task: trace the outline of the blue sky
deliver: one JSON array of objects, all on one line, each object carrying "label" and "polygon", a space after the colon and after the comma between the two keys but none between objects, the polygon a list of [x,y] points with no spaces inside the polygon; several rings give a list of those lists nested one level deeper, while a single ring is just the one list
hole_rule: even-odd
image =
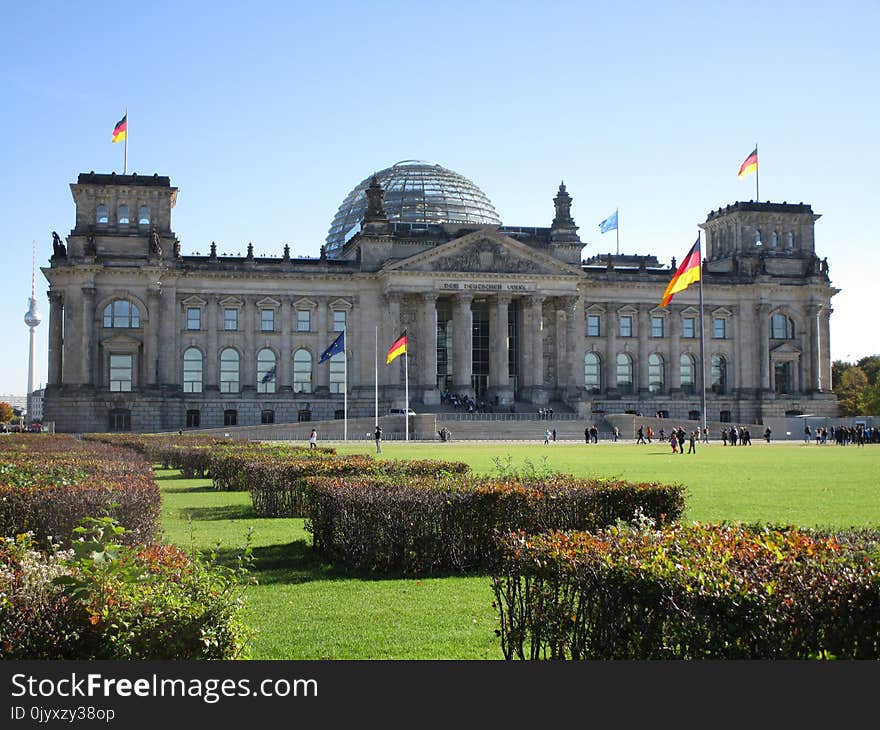
[{"label": "blue sky", "polygon": [[[243,252],[252,241],[257,255],[280,254],[286,242],[295,256],[317,256],[339,203],[368,174],[406,158],[435,161],[470,178],[489,196],[506,225],[548,226],[553,218],[552,197],[564,179],[587,255],[615,250],[615,233],[599,234],[598,222],[619,207],[621,253],[654,253],[663,262],[685,254],[710,210],[755,196],[754,176],[738,181],[736,173],[746,155],[759,144],[761,200],[810,203],[817,214],[817,253],[829,261],[832,284],[842,290],[833,300],[831,357],[851,360],[880,351],[880,329],[873,320],[878,267],[876,211],[880,146],[877,136],[880,5],[876,2],[669,3],[571,2],[265,2],[256,5],[155,1],[145,4],[109,2],[11,4],[4,9],[5,40],[1,50],[0,238],[4,247],[0,324],[9,336],[0,368],[0,393],[25,393],[28,337],[23,318],[30,294],[32,241],[36,241],[38,266],[51,255],[51,230],[67,236],[75,219],[69,186],[80,172],[123,172],[123,145],[109,142],[113,126],[127,108],[129,116],[129,172],[168,175],[180,191],[172,223],[185,252],[206,252],[213,239],[220,253]],[[45,381],[48,326],[47,284],[38,271],[37,300],[45,321],[37,330],[37,385]]]}]

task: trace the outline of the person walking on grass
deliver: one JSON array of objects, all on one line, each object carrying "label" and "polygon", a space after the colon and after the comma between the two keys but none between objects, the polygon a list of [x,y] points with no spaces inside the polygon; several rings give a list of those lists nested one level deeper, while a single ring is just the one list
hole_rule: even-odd
[{"label": "person walking on grass", "polygon": [[376,452],[381,453],[382,430],[380,426],[376,424],[374,435],[376,446]]},{"label": "person walking on grass", "polygon": [[691,431],[689,437],[689,443],[688,454],[696,452],[695,444],[696,446],[697,435],[696,431]]},{"label": "person walking on grass", "polygon": [[317,434],[316,429],[312,429],[309,438],[309,447],[310,451],[317,448]]},{"label": "person walking on grass", "polygon": [[639,426],[637,433],[637,444],[648,444],[645,440],[644,433],[644,426]]},{"label": "person walking on grass", "polygon": [[586,445],[590,443],[590,430],[587,426],[584,430],[585,441]]},{"label": "person walking on grass", "polygon": [[545,432],[544,443],[545,445],[549,445],[551,437],[551,433],[549,429],[548,428]]}]

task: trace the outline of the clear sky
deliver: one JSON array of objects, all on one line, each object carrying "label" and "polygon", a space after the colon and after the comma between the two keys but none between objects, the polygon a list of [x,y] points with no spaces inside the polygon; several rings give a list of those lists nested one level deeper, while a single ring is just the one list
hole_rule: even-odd
[{"label": "clear sky", "polygon": [[[619,207],[621,253],[654,253],[663,263],[685,255],[710,210],[755,196],[755,175],[737,180],[739,165],[758,143],[761,201],[810,203],[822,216],[816,226],[817,254],[828,259],[832,284],[842,291],[833,300],[831,357],[849,360],[880,352],[877,313],[880,80],[880,3],[867,2],[528,2],[482,0],[427,2],[352,1],[232,3],[152,0],[148,3],[46,1],[42,3],[5,3],[0,61],[0,238],[3,248],[0,324],[7,337],[0,365],[0,394],[26,391],[28,330],[23,321],[31,286],[31,246],[36,241],[38,265],[48,265],[53,229],[65,238],[75,223],[70,186],[80,172],[123,172],[123,145],[110,143],[112,126],[129,111],[129,173],[168,175],[180,191],[172,222],[185,253],[206,253],[213,239],[220,253],[243,253],[251,241],[257,255],[279,254],[288,242],[293,256],[317,256],[340,201],[356,184],[375,171],[405,159],[430,160],[467,176],[489,196],[506,225],[550,226],[557,187],[564,179],[586,256],[615,250],[615,232],[599,234],[598,223]],[[37,301],[45,322],[37,329],[37,386],[47,379],[48,282],[37,272]]]}]

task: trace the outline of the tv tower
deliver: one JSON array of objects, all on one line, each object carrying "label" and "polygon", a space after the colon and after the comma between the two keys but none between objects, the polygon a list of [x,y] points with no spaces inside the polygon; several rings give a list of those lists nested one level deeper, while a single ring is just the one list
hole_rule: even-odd
[{"label": "tv tower", "polygon": [[37,310],[37,304],[35,296],[35,241],[32,241],[32,289],[28,305],[28,310],[24,317],[24,320],[29,329],[29,347],[28,378],[26,400],[27,417],[30,421],[33,412],[31,406],[32,394],[34,390],[34,363],[35,359],[34,346],[34,337],[35,329],[42,321],[42,317]]}]

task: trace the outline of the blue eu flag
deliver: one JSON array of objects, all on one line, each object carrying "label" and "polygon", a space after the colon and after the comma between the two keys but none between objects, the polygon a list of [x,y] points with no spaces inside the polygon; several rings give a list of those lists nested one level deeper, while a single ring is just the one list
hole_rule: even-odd
[{"label": "blue eu flag", "polygon": [[344,330],[322,354],[318,364],[321,364],[331,358],[336,354],[344,352],[345,348],[345,333]]},{"label": "blue eu flag", "polygon": [[618,228],[618,212],[616,209],[615,212],[609,216],[599,224],[600,232],[604,233]]}]

